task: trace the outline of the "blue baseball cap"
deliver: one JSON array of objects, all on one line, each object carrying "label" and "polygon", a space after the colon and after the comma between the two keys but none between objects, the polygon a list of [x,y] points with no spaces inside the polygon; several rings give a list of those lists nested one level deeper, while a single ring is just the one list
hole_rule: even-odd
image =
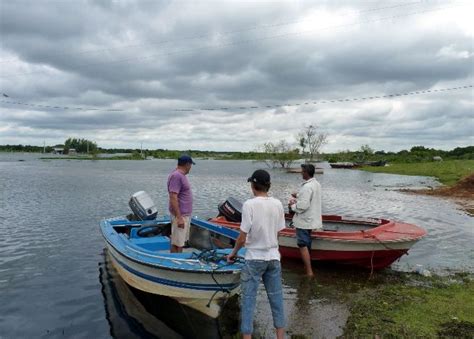
[{"label": "blue baseball cap", "polygon": [[193,163],[191,164],[195,165],[195,163],[189,155],[181,155],[178,159],[178,165],[184,165],[189,163]]}]

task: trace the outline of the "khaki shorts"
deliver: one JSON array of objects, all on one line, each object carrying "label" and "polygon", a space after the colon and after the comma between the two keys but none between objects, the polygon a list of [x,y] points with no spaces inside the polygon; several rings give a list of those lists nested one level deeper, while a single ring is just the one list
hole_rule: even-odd
[{"label": "khaki shorts", "polygon": [[189,216],[183,216],[184,222],[184,228],[179,228],[177,222],[177,220],[175,216],[171,215],[172,226],[171,231],[171,244],[176,246],[179,247],[184,247],[185,243],[189,240],[190,225],[191,217]]}]

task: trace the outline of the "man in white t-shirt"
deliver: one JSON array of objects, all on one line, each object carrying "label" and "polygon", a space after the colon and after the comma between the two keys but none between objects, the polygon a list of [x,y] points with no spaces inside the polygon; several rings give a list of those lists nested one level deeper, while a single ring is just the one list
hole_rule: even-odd
[{"label": "man in white t-shirt", "polygon": [[241,330],[244,339],[250,339],[253,331],[253,318],[258,288],[261,279],[263,281],[270,304],[277,338],[284,338],[285,319],[283,305],[283,298],[280,256],[278,245],[278,232],[285,227],[285,222],[283,205],[279,200],[268,196],[270,185],[270,174],[264,170],[256,170],[249,179],[254,198],[247,200],[242,206],[242,221],[240,227],[240,233],[233,250],[227,259],[231,263],[237,252],[244,246],[246,247],[245,258],[246,262],[241,273],[242,296],[241,301]]}]

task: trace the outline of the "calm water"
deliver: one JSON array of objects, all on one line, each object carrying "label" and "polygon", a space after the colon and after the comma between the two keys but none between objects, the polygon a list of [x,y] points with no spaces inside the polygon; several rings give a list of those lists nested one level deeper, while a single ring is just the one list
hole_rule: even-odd
[{"label": "calm water", "polygon": [[[0,154],[0,226],[2,233],[0,240],[0,338],[42,338],[69,337],[86,338],[131,337],[144,338],[153,334],[164,338],[201,336],[216,337],[223,334],[221,328],[211,321],[186,310],[166,298],[152,298],[124,285],[108,264],[98,225],[102,218],[129,213],[128,200],[131,194],[142,189],[149,192],[163,215],[167,210],[166,177],[176,162],[171,160],[135,161],[56,161],[38,160],[38,155]],[[418,263],[441,273],[451,270],[474,270],[474,219],[463,212],[452,202],[440,198],[399,193],[396,188],[435,185],[429,178],[366,173],[361,171],[326,169],[324,174],[316,176],[323,188],[323,213],[378,217],[401,220],[421,226],[428,230],[429,235],[410,250],[410,254],[391,267],[395,270],[408,270]],[[264,165],[245,161],[222,161],[200,160],[189,176],[195,196],[195,214],[205,218],[216,215],[217,204],[231,195],[242,200],[249,198],[250,192],[246,179],[253,170]],[[284,267],[285,296],[288,312],[299,307],[302,268],[298,261]],[[300,175],[272,171],[272,194],[284,202],[301,181]],[[341,269],[315,266],[321,284],[353,279],[352,275]],[[345,312],[340,304],[326,296],[326,303],[337,315]],[[328,322],[315,305],[307,306],[314,310],[317,318],[310,318],[308,322]],[[258,311],[258,318],[267,322],[269,315],[263,302]],[[334,330],[322,328],[321,333],[338,334]],[[290,316],[290,328],[292,321],[301,325],[301,317],[295,320]],[[267,329],[264,325],[260,330],[264,335]],[[312,299],[305,295],[304,300]]]}]

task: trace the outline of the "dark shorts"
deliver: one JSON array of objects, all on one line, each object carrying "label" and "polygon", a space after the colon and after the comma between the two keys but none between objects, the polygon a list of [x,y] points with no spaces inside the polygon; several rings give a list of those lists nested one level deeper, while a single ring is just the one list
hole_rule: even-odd
[{"label": "dark shorts", "polygon": [[297,246],[300,247],[308,247],[308,249],[311,249],[312,240],[311,235],[312,229],[304,229],[296,228],[296,232]]}]

